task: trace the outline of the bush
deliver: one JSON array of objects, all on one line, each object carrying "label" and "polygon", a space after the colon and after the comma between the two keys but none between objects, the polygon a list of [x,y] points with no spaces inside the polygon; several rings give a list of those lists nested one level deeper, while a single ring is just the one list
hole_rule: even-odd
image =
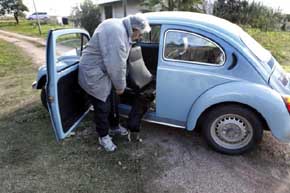
[{"label": "bush", "polygon": [[254,1],[251,3],[245,0],[219,0],[215,2],[214,9],[214,15],[219,17],[224,18],[234,23],[241,25],[248,25],[255,28],[258,28],[265,31],[277,29],[280,29],[284,22],[285,18],[279,10],[276,11],[271,8],[265,6],[259,2]]},{"label": "bush", "polygon": [[79,6],[81,7],[74,7],[72,13],[70,17],[74,23],[75,26],[80,26],[87,30],[90,34],[91,35],[93,34],[95,29],[99,24],[101,21],[101,16],[100,11],[98,6],[94,4],[91,0],[86,0]]}]

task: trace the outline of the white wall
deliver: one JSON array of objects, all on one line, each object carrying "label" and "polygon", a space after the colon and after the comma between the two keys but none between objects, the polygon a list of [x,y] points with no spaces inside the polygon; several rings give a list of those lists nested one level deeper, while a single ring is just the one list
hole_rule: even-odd
[{"label": "white wall", "polygon": [[[127,15],[134,14],[140,12],[141,8],[140,3],[140,1],[132,0],[128,0],[127,3]],[[115,7],[114,5],[114,11],[113,16],[117,18],[123,17],[124,15],[123,7],[122,3],[118,3],[118,5],[117,3]]]},{"label": "white wall", "polygon": [[[124,13],[123,6],[122,2],[117,2],[113,3],[105,4],[100,5],[101,12],[102,16],[102,20],[106,19],[105,18],[105,14],[104,7],[106,5],[112,5],[113,9],[113,17],[116,18],[120,18],[124,16]],[[141,0],[127,0],[127,15],[138,13],[143,8],[140,5]]]}]

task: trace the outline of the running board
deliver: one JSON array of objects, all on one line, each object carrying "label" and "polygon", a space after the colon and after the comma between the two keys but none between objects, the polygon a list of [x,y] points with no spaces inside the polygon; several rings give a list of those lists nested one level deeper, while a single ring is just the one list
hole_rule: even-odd
[{"label": "running board", "polygon": [[[155,112],[147,112],[142,120],[146,122],[153,123],[161,125],[168,126],[172,127],[185,129],[186,127],[184,122],[180,121],[173,121],[169,119],[163,118],[158,118],[155,114]],[[130,107],[127,105],[121,105],[123,104],[119,105],[119,109],[120,115],[121,117],[128,118],[128,115],[130,111]]]}]

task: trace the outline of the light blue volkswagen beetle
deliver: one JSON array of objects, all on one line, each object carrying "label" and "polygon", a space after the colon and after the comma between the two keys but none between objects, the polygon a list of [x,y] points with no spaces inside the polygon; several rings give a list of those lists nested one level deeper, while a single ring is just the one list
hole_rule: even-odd
[{"label": "light blue volkswagen beetle", "polygon": [[[143,40],[137,44],[141,47],[144,61],[149,71],[156,76],[156,98],[153,108],[145,115],[144,120],[155,123],[182,128],[190,131],[200,127],[207,141],[216,151],[229,154],[239,154],[251,149],[262,139],[263,130],[270,130],[274,136],[283,142],[290,142],[290,87],[287,75],[271,54],[239,27],[225,20],[209,15],[185,12],[157,12],[145,14],[149,21],[152,28],[150,34],[145,35]],[[47,42],[47,64],[39,69],[38,76],[32,87],[42,89],[41,98],[44,106],[48,107],[53,127],[58,140],[65,138],[76,127],[89,111],[90,105],[83,92],[78,85],[77,77],[78,63],[83,49],[90,37],[86,31],[79,29],[50,30]],[[130,95],[127,93],[122,96],[119,108],[122,114],[126,116],[130,109]]]}]

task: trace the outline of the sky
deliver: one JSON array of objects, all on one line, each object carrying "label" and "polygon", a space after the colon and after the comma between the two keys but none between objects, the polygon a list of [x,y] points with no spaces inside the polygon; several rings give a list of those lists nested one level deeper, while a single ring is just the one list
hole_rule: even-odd
[{"label": "sky", "polygon": [[[49,16],[50,15],[61,16],[66,16],[70,15],[72,7],[77,5],[84,1],[82,0],[34,0],[36,8],[38,12],[47,12]],[[29,11],[29,13],[31,13],[35,12],[35,10],[33,4],[33,0],[23,0],[23,3],[28,7]]]},{"label": "sky", "polygon": [[[79,4],[80,3],[84,1],[82,0],[34,0],[36,4],[37,11],[42,12],[47,12],[49,15],[66,16],[70,15],[71,10],[71,6],[72,7]],[[263,3],[264,5],[269,6],[275,9],[277,9],[279,6],[283,13],[289,13],[290,15],[290,0],[256,0],[254,1],[259,1]],[[30,13],[34,12],[33,1],[33,0],[23,0],[24,4],[28,7],[30,11],[29,13]],[[250,0],[248,1],[252,1],[254,0]],[[92,0],[95,1],[97,0]]]},{"label": "sky", "polygon": [[[257,2],[261,2],[265,5],[273,8],[276,9],[280,8],[281,9],[283,13],[287,13],[290,14],[290,0],[255,0]],[[249,0],[252,1],[253,1],[253,0]]]}]

